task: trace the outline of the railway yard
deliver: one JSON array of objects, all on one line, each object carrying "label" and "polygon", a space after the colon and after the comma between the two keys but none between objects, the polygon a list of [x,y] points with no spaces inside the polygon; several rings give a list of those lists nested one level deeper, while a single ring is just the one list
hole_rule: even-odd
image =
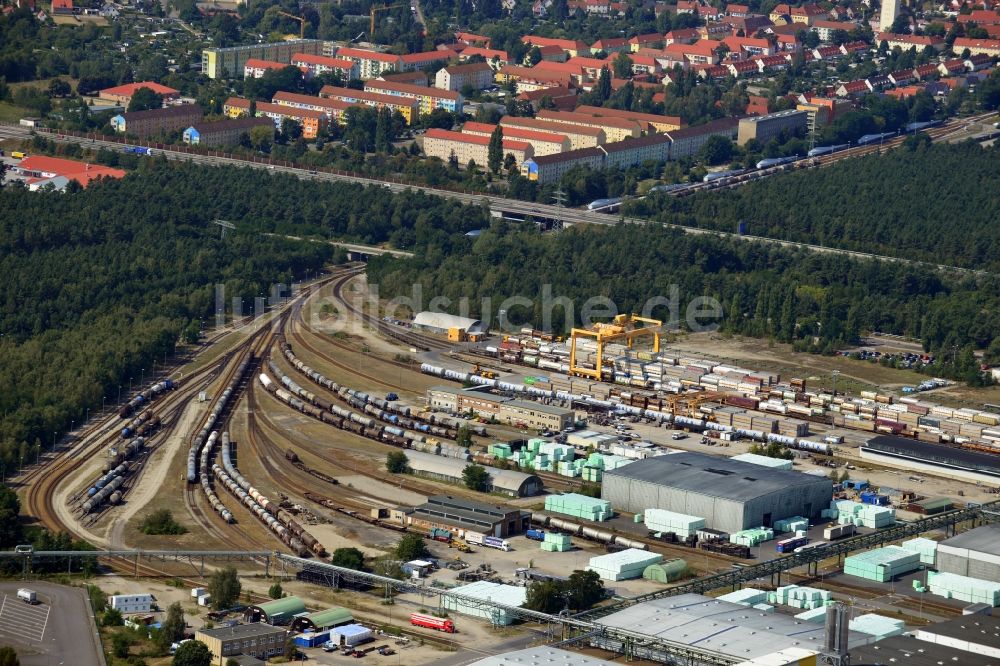
[{"label": "railway yard", "polygon": [[[181,366],[159,373],[128,402],[93,419],[13,480],[28,515],[47,528],[72,534],[106,551],[202,551],[202,557],[105,557],[106,574],[201,583],[214,564],[211,552],[258,551],[236,562],[255,601],[275,574],[312,606],[342,604],[369,626],[402,624],[409,635],[429,640],[429,652],[403,651],[401,663],[460,663],[549,641],[553,625],[609,659],[635,639],[647,649],[633,656],[686,655],[687,663],[741,663],[737,656],[710,642],[687,647],[676,632],[633,626],[638,638],[613,627],[617,615],[682,594],[718,596],[744,586],[762,591],[754,612],[787,617],[819,606],[784,603],[788,589],[848,603],[853,617],[880,613],[912,628],[960,616],[974,600],[939,592],[930,580],[938,542],[989,521],[1000,480],[1000,418],[988,411],[938,404],[936,394],[895,395],[910,376],[876,384],[845,372],[839,391],[828,383],[830,367],[801,379],[773,370],[780,353],[750,353],[728,341],[694,337],[669,340],[654,353],[611,342],[600,353],[592,340],[564,341],[528,329],[462,343],[393,319],[367,301],[363,264],[337,268],[270,307],[268,314],[211,332]],[[433,562],[414,579],[399,582],[394,605],[381,602],[395,582],[370,579],[375,595],[356,588],[335,592],[315,582],[353,575],[327,563],[338,548],[358,548],[372,561],[389,559],[404,533],[424,536]],[[557,580],[587,567],[600,573],[614,598],[576,620],[518,610],[517,591],[534,580]],[[929,538],[932,549],[883,579],[844,573],[849,559],[891,545],[908,554]],[[407,625],[409,612],[438,606],[461,626],[458,638]],[[138,529],[145,515],[168,507],[186,534],[150,537]],[[481,464],[492,477],[492,493],[476,492],[461,482],[464,467]],[[387,455],[398,450],[412,457],[412,475],[388,472]],[[858,647],[893,634],[870,632],[852,618],[851,639]],[[567,417],[572,425],[559,432],[531,426],[534,418]],[[822,640],[793,642],[790,632],[775,639],[776,648],[821,646]],[[472,603],[475,585],[507,585]],[[562,494],[576,509],[551,510],[549,499]]]}]

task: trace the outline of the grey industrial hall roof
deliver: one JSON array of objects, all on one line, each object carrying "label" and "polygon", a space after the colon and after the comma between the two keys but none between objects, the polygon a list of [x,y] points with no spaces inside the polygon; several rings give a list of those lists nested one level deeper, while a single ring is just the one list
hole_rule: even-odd
[{"label": "grey industrial hall roof", "polygon": [[[603,618],[600,623],[607,626],[637,630],[643,634],[723,653],[741,660],[749,660],[784,649],[793,647],[821,650],[823,645],[824,625],[799,621],[787,615],[765,612],[698,594],[682,594],[674,597],[641,603]],[[853,647],[869,640],[866,635],[849,631],[848,643]]]},{"label": "grey industrial hall roof", "polygon": [[424,311],[419,313],[414,317],[413,324],[446,330],[450,328],[457,328],[465,330],[481,330],[483,326],[480,320],[443,313],[428,311]]},{"label": "grey industrial hall roof", "polygon": [[250,637],[269,634],[284,631],[281,627],[276,627],[272,625],[263,623],[252,623],[248,624],[240,624],[229,627],[222,627],[207,629],[199,629],[198,631],[206,635],[223,640],[228,640],[234,638]]},{"label": "grey industrial hall roof", "polygon": [[878,453],[917,460],[1000,477],[1000,458],[992,454],[925,442],[896,436],[880,435],[869,440],[861,447]]},{"label": "grey industrial hall roof", "polygon": [[922,627],[916,633],[917,637],[927,641],[923,634],[950,638],[977,644],[989,646],[996,649],[1000,648],[1000,617],[988,615],[973,614],[959,617]]},{"label": "grey industrial hall roof", "polygon": [[821,483],[832,484],[829,479],[797,472],[764,467],[755,464],[693,452],[686,452],[648,458],[603,473],[605,478],[622,477],[711,496],[740,501],[746,501],[799,486],[811,486]]},{"label": "grey industrial hall roof", "polygon": [[979,552],[987,552],[993,554],[1000,553],[1000,524],[995,523],[986,525],[964,532],[940,542],[940,545],[956,548],[973,550]]},{"label": "grey industrial hall roof", "polygon": [[997,658],[982,655],[917,639],[906,634],[883,639],[872,644],[850,650],[852,664],[883,666],[940,666],[944,664],[951,664],[955,666],[998,666],[1000,662]]},{"label": "grey industrial hall roof", "polygon": [[471,663],[470,666],[612,666],[612,662],[578,653],[546,646],[541,646],[489,656]]}]

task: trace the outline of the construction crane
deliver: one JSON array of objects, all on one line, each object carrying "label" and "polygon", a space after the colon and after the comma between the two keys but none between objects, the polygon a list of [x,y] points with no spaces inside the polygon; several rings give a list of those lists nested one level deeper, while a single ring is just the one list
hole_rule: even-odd
[{"label": "construction crane", "polygon": [[395,8],[408,7],[409,5],[405,3],[398,3],[392,5],[376,6],[372,5],[370,9],[370,28],[368,36],[368,40],[374,40],[374,35],[376,18],[376,14],[379,12],[387,11]]},{"label": "construction crane", "polygon": [[[662,321],[629,314],[616,315],[612,323],[597,323],[589,329],[572,328],[571,336],[569,374],[582,377],[590,377],[600,381],[602,374],[604,345],[618,340],[625,339],[627,348],[631,349],[636,338],[650,335],[653,339],[653,353],[659,352]],[[581,337],[596,340],[596,355],[593,369],[583,366],[577,362],[577,345]]]},{"label": "construction crane", "polygon": [[299,22],[300,24],[300,39],[304,39],[304,30],[306,23],[306,18],[298,16],[284,11],[278,10],[277,13],[283,16],[290,18]]}]

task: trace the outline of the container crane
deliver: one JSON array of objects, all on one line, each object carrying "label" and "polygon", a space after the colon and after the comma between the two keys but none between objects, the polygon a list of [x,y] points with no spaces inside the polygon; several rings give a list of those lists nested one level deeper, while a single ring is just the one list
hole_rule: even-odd
[{"label": "container crane", "polygon": [[280,15],[290,18],[299,22],[300,24],[300,39],[304,39],[304,30],[306,22],[305,18],[280,10],[276,11]]},{"label": "container crane", "polygon": [[[612,323],[599,323],[588,329],[573,328],[571,334],[569,374],[582,377],[590,377],[600,381],[602,374],[604,345],[624,338],[627,348],[631,349],[636,338],[647,336],[653,337],[653,353],[660,352],[660,333],[662,326],[662,321],[630,314],[616,315]],[[577,343],[582,338],[589,338],[596,341],[596,356],[593,370],[577,363]]]},{"label": "container crane", "polygon": [[370,9],[370,28],[368,36],[368,39],[374,41],[374,33],[375,29],[376,15],[378,12],[382,12],[397,8],[408,7],[407,3],[398,3],[396,4],[379,6],[377,7],[372,5]]}]

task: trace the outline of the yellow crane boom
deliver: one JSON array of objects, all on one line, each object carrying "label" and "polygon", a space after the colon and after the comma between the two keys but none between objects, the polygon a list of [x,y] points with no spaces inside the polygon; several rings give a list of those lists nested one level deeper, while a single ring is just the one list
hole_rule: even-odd
[{"label": "yellow crane boom", "polygon": [[287,12],[278,9],[277,13],[283,16],[290,18],[299,22],[300,24],[300,39],[304,39],[304,30],[306,21],[303,17],[297,16]]}]

